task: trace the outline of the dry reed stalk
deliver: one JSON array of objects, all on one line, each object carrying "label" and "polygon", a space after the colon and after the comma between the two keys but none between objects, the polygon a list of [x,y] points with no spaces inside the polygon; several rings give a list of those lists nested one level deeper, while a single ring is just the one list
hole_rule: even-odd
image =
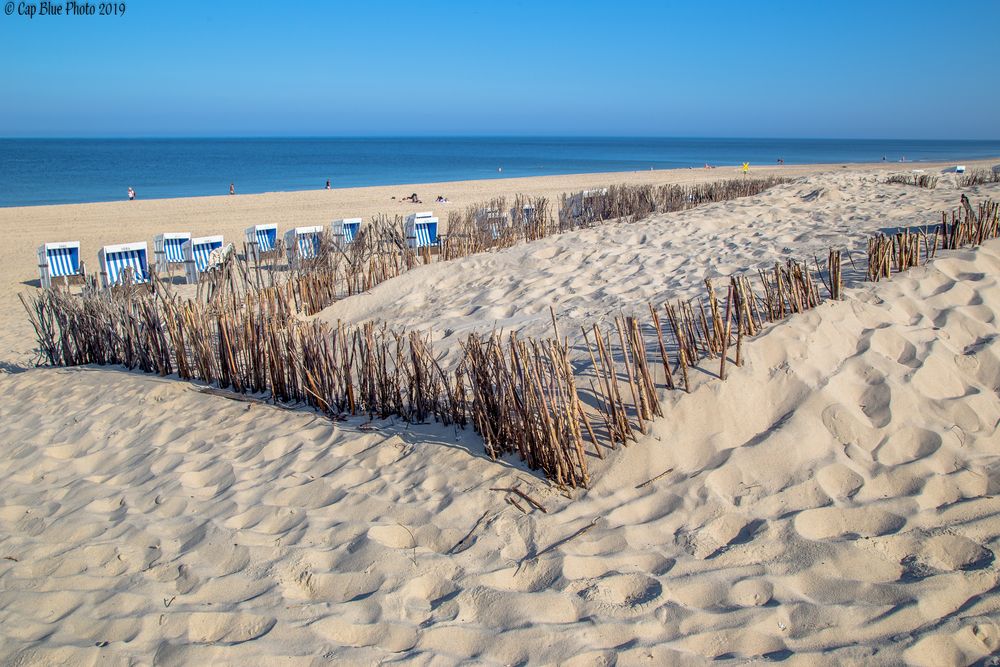
[{"label": "dry reed stalk", "polygon": [[725,368],[731,332],[730,322],[734,288],[731,282],[727,294],[725,312],[725,318],[723,328],[720,367],[719,375],[721,380],[726,380],[726,375]]},{"label": "dry reed stalk", "polygon": [[660,320],[652,303],[647,303],[649,308],[653,324],[657,334],[657,338],[661,360],[664,371],[666,388],[673,390],[675,386],[670,366],[670,363],[664,342],[662,326]]},{"label": "dry reed stalk", "polygon": [[668,303],[664,305],[667,316],[673,330],[674,336],[678,343],[678,357],[684,383],[684,388],[686,392],[690,393],[691,388],[687,369],[688,363],[688,344],[683,326],[679,323],[680,313],[675,308]]}]

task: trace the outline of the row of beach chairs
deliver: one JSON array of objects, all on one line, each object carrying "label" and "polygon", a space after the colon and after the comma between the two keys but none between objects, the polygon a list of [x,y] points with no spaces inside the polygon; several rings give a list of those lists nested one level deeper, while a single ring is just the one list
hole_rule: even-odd
[{"label": "row of beach chairs", "polygon": [[[169,274],[174,267],[183,266],[187,283],[196,283],[201,275],[224,256],[224,239],[221,235],[193,237],[188,233],[161,233],[154,237],[154,265],[158,273]],[[109,287],[120,283],[127,269],[131,270],[133,282],[148,282],[150,275],[147,243],[143,241],[103,246],[98,253],[101,286]],[[37,251],[41,287],[50,288],[56,278],[68,282],[85,274],[78,241],[44,243]],[[284,249],[289,266],[297,266],[301,261],[316,257],[320,250],[323,236],[327,232],[323,226],[306,226],[289,229],[284,236]],[[408,244],[412,249],[438,246],[438,219],[428,211],[407,216],[405,230]],[[244,232],[249,255],[256,261],[272,256],[278,248],[278,228],[274,223],[250,226]],[[330,226],[329,232],[334,244],[343,248],[353,242],[362,227],[362,218],[348,218],[334,221]]]}]

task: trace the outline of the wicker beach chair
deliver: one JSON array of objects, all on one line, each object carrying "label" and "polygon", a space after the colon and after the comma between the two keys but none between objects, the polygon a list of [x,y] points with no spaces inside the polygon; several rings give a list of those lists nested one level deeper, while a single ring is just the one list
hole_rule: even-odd
[{"label": "wicker beach chair", "polygon": [[80,257],[80,242],[62,242],[46,243],[39,247],[37,252],[41,286],[46,289],[51,287],[53,278],[63,278],[64,282],[68,283],[70,279],[83,275],[83,267]]},{"label": "wicker beach chair", "polygon": [[408,215],[405,221],[405,234],[409,248],[417,248],[438,246],[438,218],[433,216],[431,212],[420,212]]},{"label": "wicker beach chair", "polygon": [[278,237],[277,224],[263,224],[261,225],[256,225],[246,228],[245,233],[246,242],[248,247],[248,259],[253,258],[257,261],[273,252],[277,245]]},{"label": "wicker beach chair", "polygon": [[343,248],[353,242],[361,228],[362,222],[362,218],[336,219],[330,224],[330,231],[333,241],[337,247]]},{"label": "wicker beach chair", "polygon": [[184,245],[190,241],[191,233],[162,233],[154,236],[154,264],[159,274],[167,274],[175,267],[183,266],[185,262]]},{"label": "wicker beach chair", "polygon": [[102,286],[107,288],[121,283],[126,269],[131,269],[133,283],[145,283],[149,281],[148,254],[148,247],[146,242],[136,242],[104,246],[98,253]]},{"label": "wicker beach chair", "polygon": [[210,256],[213,251],[222,248],[225,239],[220,235],[192,238],[183,246],[186,278],[188,283],[197,283],[201,274],[207,270],[210,264]]},{"label": "wicker beach chair", "polygon": [[324,226],[306,226],[293,228],[285,233],[285,247],[287,260],[290,267],[299,266],[304,261],[318,257],[321,248]]}]

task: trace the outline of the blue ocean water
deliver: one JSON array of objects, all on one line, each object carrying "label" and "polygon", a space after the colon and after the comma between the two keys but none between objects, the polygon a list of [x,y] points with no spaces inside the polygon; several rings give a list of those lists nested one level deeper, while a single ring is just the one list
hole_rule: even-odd
[{"label": "blue ocean water", "polygon": [[240,193],[320,189],[329,178],[334,188],[559,174],[697,167],[705,165],[774,164],[779,157],[787,164],[856,162],[897,161],[967,160],[1000,156],[1000,141],[817,140],[801,139],[622,138],[452,137],[444,138],[274,138],[171,139],[0,139],[0,206],[14,206],[123,200],[130,185],[141,199],[227,194],[232,181]]}]

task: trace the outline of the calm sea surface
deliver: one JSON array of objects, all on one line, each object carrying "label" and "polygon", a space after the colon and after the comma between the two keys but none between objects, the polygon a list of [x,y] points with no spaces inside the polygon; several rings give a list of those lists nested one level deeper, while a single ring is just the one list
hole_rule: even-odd
[{"label": "calm sea surface", "polygon": [[787,164],[881,161],[967,160],[1000,156],[999,141],[825,140],[670,138],[450,138],[108,139],[0,139],[0,206],[14,206],[123,200],[130,185],[141,199],[226,194],[232,181],[240,194],[322,188],[328,178],[334,188],[560,174],[693,167],[705,165],[774,164],[779,157]]}]

